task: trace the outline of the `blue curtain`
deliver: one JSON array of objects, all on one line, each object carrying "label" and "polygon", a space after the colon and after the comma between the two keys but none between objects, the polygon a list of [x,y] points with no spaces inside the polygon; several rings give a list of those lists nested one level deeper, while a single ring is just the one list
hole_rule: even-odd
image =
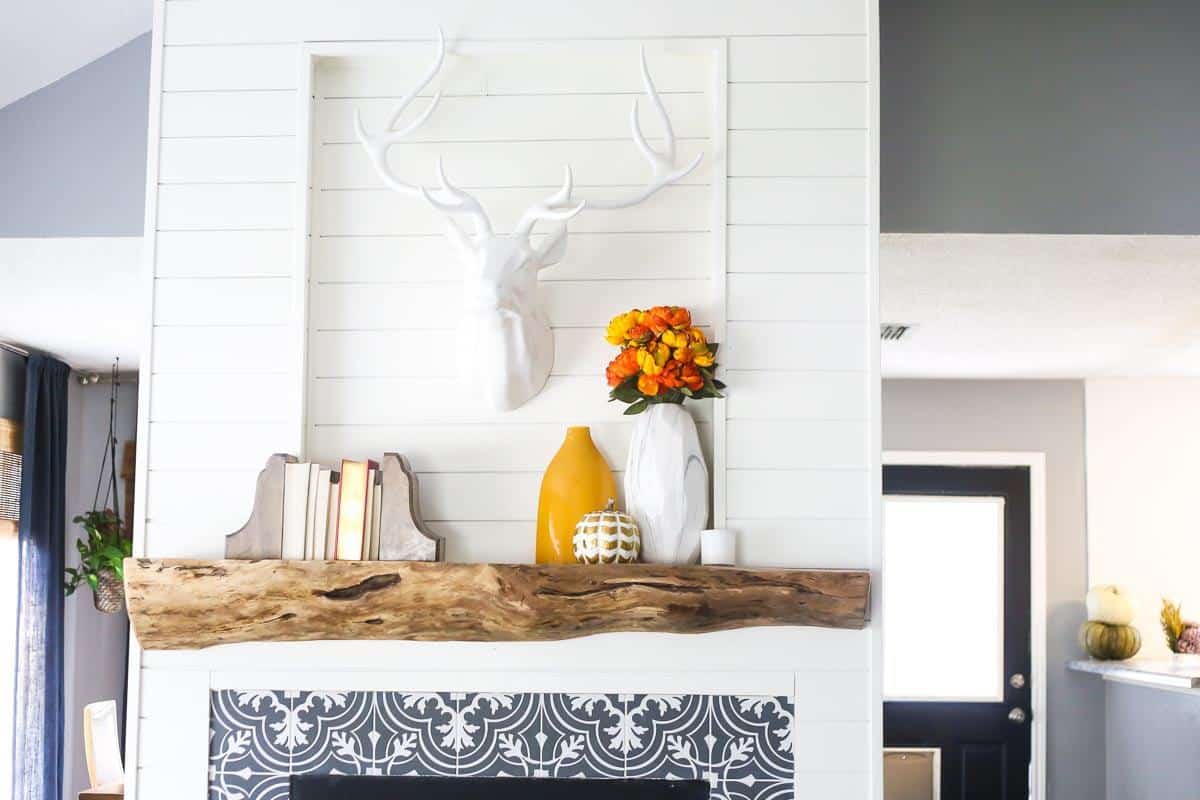
[{"label": "blue curtain", "polygon": [[19,527],[18,602],[14,705],[13,800],[62,800],[63,745],[63,661],[65,498],[68,366],[52,358],[33,353],[27,360],[22,463],[21,511]]}]

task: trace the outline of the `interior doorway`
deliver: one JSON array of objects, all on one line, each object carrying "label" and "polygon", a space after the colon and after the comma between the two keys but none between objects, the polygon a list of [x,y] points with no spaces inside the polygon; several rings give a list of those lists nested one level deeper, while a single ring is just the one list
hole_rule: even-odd
[{"label": "interior doorway", "polygon": [[1044,797],[1045,675],[1044,455],[1033,453],[895,453],[884,453],[883,506],[883,630],[885,798],[1007,799]]}]

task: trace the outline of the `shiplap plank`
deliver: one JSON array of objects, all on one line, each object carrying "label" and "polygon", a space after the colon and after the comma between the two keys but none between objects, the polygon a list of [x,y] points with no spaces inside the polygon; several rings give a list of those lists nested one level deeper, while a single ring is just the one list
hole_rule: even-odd
[{"label": "shiplap plank", "polygon": [[[331,379],[313,382],[310,394],[309,423],[315,425],[389,425],[442,422],[447,423],[493,422],[501,419],[507,423],[534,422],[554,422],[572,424],[580,419],[597,422],[619,420],[625,408],[621,403],[608,403],[607,388],[599,378],[564,376],[550,377],[542,392],[520,408],[503,414],[480,409],[475,398],[468,396],[450,378]],[[711,419],[710,404],[697,404],[692,412],[702,419]]]},{"label": "shiplap plank", "polygon": [[732,273],[866,273],[869,229],[864,225],[811,226],[766,225],[739,226],[728,227],[728,251],[727,272]]},{"label": "shiplap plank", "polygon": [[216,325],[193,327],[155,327],[152,369],[154,373],[197,372],[251,373],[284,371],[288,358],[292,356],[292,329],[282,325],[221,327]]},{"label": "shiplap plank", "polygon": [[[640,93],[644,91],[639,66],[639,48],[643,46],[658,91],[663,94],[706,92],[711,86],[707,67],[711,55],[701,52],[691,52],[675,43],[583,40],[567,42],[540,42],[507,52],[493,47],[485,62],[476,55],[448,53],[438,76],[418,96],[429,97],[439,91],[443,97],[471,94],[509,95],[520,94]],[[392,42],[380,45],[378,53],[356,55],[319,61],[313,87],[317,97],[402,97],[412,90],[415,81],[428,67],[434,51],[432,42]],[[556,58],[556,69],[546,70],[546,58]]]},{"label": "shiplap plank", "polygon": [[[383,190],[325,190],[314,195],[314,235],[425,235],[443,232],[444,221],[422,200]],[[709,188],[701,186],[669,186],[637,208],[636,213],[625,210],[586,210],[571,221],[572,230],[591,232],[675,232],[708,230],[711,218]],[[546,196],[546,190],[519,188],[515,189],[483,189],[471,191],[490,215],[494,230],[503,233],[510,232],[526,209]],[[230,219],[221,219],[223,227],[239,227]],[[215,187],[189,186],[162,189],[209,189]],[[803,192],[796,189],[797,202],[804,202]],[[259,211],[260,216],[274,216],[273,212]],[[815,203],[820,198],[810,195],[809,200]],[[279,188],[270,184],[263,188]]]},{"label": "shiplap plank", "polygon": [[213,278],[218,277],[289,277],[294,269],[292,261],[292,234],[288,231],[172,231],[159,233],[156,238],[157,250],[155,272],[157,277]]},{"label": "shiplap plank", "polygon": [[732,469],[727,471],[727,515],[731,518],[760,519],[796,519],[817,518],[864,519],[869,514],[869,478],[866,470],[757,470]]},{"label": "shiplap plank", "polygon": [[[871,774],[863,769],[856,771],[835,772],[807,769],[797,769],[795,783],[798,796],[818,798],[866,798],[872,796],[873,786]],[[856,766],[861,768],[867,766],[869,761]],[[864,730],[863,735],[868,735]]]},{"label": "shiplap plank", "polygon": [[[630,141],[629,117],[631,97],[623,94],[588,95],[516,95],[443,98],[433,115],[407,139],[414,142],[477,142],[484,141],[605,140]],[[319,104],[315,128],[318,141],[324,144],[340,142],[355,143],[354,116],[358,111],[368,132],[381,130],[393,113],[397,100],[390,98],[364,98],[360,99],[326,99]],[[711,132],[711,107],[705,94],[663,95],[662,101],[669,114],[676,137],[707,139]],[[396,126],[402,126],[422,113],[424,108],[415,102],[402,115]],[[644,131],[647,136],[662,136],[657,120],[645,115]]]},{"label": "shiplap plank", "polygon": [[205,137],[182,139],[166,139],[160,143],[159,172],[159,183],[187,183],[285,182],[294,180],[300,156],[295,139],[288,137]]},{"label": "shiplap plank", "polygon": [[212,375],[208,374],[160,374],[152,377],[151,422],[285,423],[294,412],[289,400],[296,384],[295,377],[285,374]]},{"label": "shiplap plank", "polygon": [[141,719],[154,719],[176,720],[182,718],[192,719],[199,715],[207,718],[208,708],[208,676],[204,673],[192,671],[156,670],[142,673],[139,689],[139,715]]},{"label": "shiplap plank", "polygon": [[726,444],[726,463],[728,469],[813,469],[824,468],[839,469],[856,468],[865,469],[868,465],[868,431],[866,422],[821,420],[817,421],[776,420],[731,420],[727,423]]},{"label": "shiplap plank", "polygon": [[727,324],[726,337],[721,354],[721,362],[727,366],[736,364],[739,369],[754,370],[827,370],[861,372],[866,369],[869,347],[869,333],[865,324],[836,322],[731,322]]},{"label": "shiplap plank", "polygon": [[[649,181],[650,168],[629,138],[583,141],[426,142],[400,143],[389,151],[389,164],[395,174],[415,183],[434,184],[437,161],[441,157],[450,180],[464,188],[491,187],[548,187],[558,187],[562,184],[564,164],[571,166],[576,188],[575,197],[582,199],[599,194],[588,189],[595,186],[637,186]],[[314,157],[314,185],[320,188],[383,188],[384,184],[362,147],[356,142],[320,145]],[[712,160],[707,140],[688,140],[677,143],[677,157],[680,163],[689,163],[702,152],[706,157],[694,171],[679,181],[679,185],[704,185],[712,182]],[[652,146],[661,147],[661,140],[651,140]],[[846,136],[862,135],[858,132],[844,132]]]},{"label": "shiplap plank", "polygon": [[[542,475],[538,472],[503,472],[499,473],[418,473],[422,514],[427,521],[521,521],[535,518]],[[619,496],[621,494],[622,472],[614,471]],[[617,497],[618,503],[623,503],[623,497]]]},{"label": "shiplap plank", "polygon": [[207,230],[286,229],[290,227],[294,204],[293,183],[268,183],[264,184],[199,184],[161,185],[158,191],[158,231],[186,230]]},{"label": "shiplap plank", "polygon": [[[443,425],[341,426],[328,427],[318,425],[310,430],[307,458],[334,466],[343,458],[378,460],[382,452],[402,452],[417,472],[464,472],[543,471],[563,443],[566,428],[560,423],[532,424],[510,424],[502,419],[494,424],[471,425],[467,435],[463,435],[463,428]],[[625,418],[589,424],[592,439],[612,469],[624,469],[634,420]],[[697,424],[705,451],[711,447],[711,428],[709,422],[701,421]]]},{"label": "shiplap plank", "polygon": [[[456,364],[444,354],[449,331],[442,329],[421,330],[355,331],[312,331],[309,353],[310,373],[314,379],[373,376],[400,377],[454,377]],[[559,328],[554,331],[555,348],[554,375],[587,375],[602,381],[605,367],[618,351],[603,339],[604,329],[597,328]]]},{"label": "shiplap plank", "polygon": [[873,738],[871,734],[871,721],[844,722],[840,721],[809,722],[798,715],[794,729],[794,736],[797,771],[805,770],[838,772],[860,769],[879,756],[878,752],[871,754],[870,748]]},{"label": "shiplap plank", "polygon": [[429,525],[431,531],[445,539],[447,560],[458,563],[532,563],[535,555],[536,521],[530,519],[517,521],[476,521],[434,522]]},{"label": "shiplap plank", "polygon": [[868,419],[868,376],[866,372],[794,372],[763,370],[724,369],[723,379],[730,387],[726,404],[727,420],[778,420],[796,419],[857,421]]},{"label": "shiplap plank", "polygon": [[867,519],[815,519],[795,520],[730,518],[726,519],[726,526],[737,531],[737,557],[739,565],[750,567],[777,567],[783,565],[794,568],[859,569],[870,563],[871,524]]},{"label": "shiplap plank", "polygon": [[867,36],[768,36],[752,38],[732,38],[729,47],[728,65],[730,82],[866,82],[869,78],[869,40]]},{"label": "shiplap plank", "polygon": [[235,325],[256,326],[284,325],[291,319],[291,280],[284,278],[254,278],[240,279],[230,278],[196,279],[180,278],[176,279],[155,279],[154,323],[160,325],[231,326]]},{"label": "shiplap plank", "polygon": [[250,471],[149,471],[147,480],[146,511],[148,520],[181,524],[199,530],[207,530],[209,536],[222,542],[225,534],[232,532],[245,523],[252,509],[256,479],[260,468]]},{"label": "shiplap plank", "polygon": [[206,420],[202,422],[155,422],[149,444],[149,468],[153,470],[249,470],[263,467],[270,454],[287,451],[295,437],[295,425],[288,423],[235,423]]},{"label": "shiplap plank", "polygon": [[[312,288],[311,327],[315,330],[333,330],[451,328],[456,325],[462,289],[456,284],[439,283],[435,284],[322,284]],[[577,281],[548,283],[540,287],[543,313],[553,326],[605,326],[614,315],[632,307],[645,307],[670,303],[689,307],[697,324],[712,323],[712,281]]]},{"label": "shiplap plank", "polygon": [[728,116],[730,130],[763,129],[866,129],[868,121],[868,90],[865,84],[799,83],[757,84],[730,84]]},{"label": "shiplap plank", "polygon": [[[247,509],[240,519],[223,528],[214,528],[209,520],[195,520],[147,521],[146,526],[146,556],[154,558],[197,558],[220,559],[224,557],[225,534],[232,532],[245,523],[251,513]],[[225,519],[236,519],[236,514]]]},{"label": "shiplap plank", "polygon": [[803,709],[803,719],[807,722],[869,722],[872,718],[871,698],[872,692],[871,672],[863,664],[864,669],[849,671],[830,671],[805,673],[803,681],[798,681],[795,699],[796,707]]},{"label": "shiplap plank", "polygon": [[727,320],[732,321],[860,321],[866,318],[867,279],[865,275],[857,274],[736,274],[727,276]]},{"label": "shiplap plank", "polygon": [[295,90],[297,83],[299,54],[297,46],[288,44],[231,45],[218,45],[195,47],[166,47],[163,54],[162,91],[167,92],[231,90]]},{"label": "shiplap plank", "polygon": [[[572,231],[569,237],[566,254],[560,263],[539,273],[539,280],[546,282],[585,279],[702,279],[712,276],[712,248],[708,234],[702,232],[594,233]],[[463,270],[449,243],[439,234],[419,236],[315,237],[312,243],[311,279],[320,282],[461,282]],[[535,235],[532,240],[535,246],[541,245],[542,235]]]},{"label": "shiplap plank", "polygon": [[175,93],[163,95],[161,103],[161,136],[163,140],[187,137],[223,137],[242,136],[263,137],[267,136],[286,137],[296,133],[296,102],[295,91]]},{"label": "shiplap plank", "polygon": [[318,40],[427,40],[439,24],[456,36],[471,39],[508,39],[573,38],[586,39],[727,36],[759,36],[785,33],[810,34],[863,34],[867,32],[867,4],[832,0],[786,3],[775,0],[741,0],[733,14],[726,0],[678,0],[649,4],[635,0],[615,0],[605,3],[602,13],[580,13],[576,6],[551,0],[533,0],[522,5],[522,13],[514,14],[511,7],[482,0],[447,0],[436,5],[398,6],[386,0],[356,0],[352,3],[329,3],[322,0],[258,0],[252,4],[232,0],[206,0],[202,2],[170,2],[166,4],[166,44],[241,43]]},{"label": "shiplap plank", "polygon": [[730,131],[729,136],[728,175],[732,177],[857,177],[867,175],[868,161],[868,138],[865,130],[754,130],[750,131]]},{"label": "shiplap plank", "polygon": [[867,220],[867,183],[865,178],[845,177],[811,177],[807,178],[729,178],[728,185],[729,223],[735,225],[744,224],[865,224]]}]

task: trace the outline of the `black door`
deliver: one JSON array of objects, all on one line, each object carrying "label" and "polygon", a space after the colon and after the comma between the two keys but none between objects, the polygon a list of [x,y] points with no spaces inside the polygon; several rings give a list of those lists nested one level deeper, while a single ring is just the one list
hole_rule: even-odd
[{"label": "black door", "polygon": [[[885,466],[884,487],[884,581],[885,684],[890,680],[898,688],[917,686],[922,674],[931,675],[929,685],[910,692],[889,692],[885,685],[884,748],[935,749],[940,752],[941,797],[943,800],[1023,800],[1029,796],[1029,767],[1031,758],[1030,714],[1030,477],[1028,467]],[[920,646],[921,620],[889,618],[888,597],[903,599],[893,602],[893,609],[920,608],[922,591],[931,617],[942,620],[942,625],[956,630],[937,630],[927,657]],[[921,663],[923,658],[940,659],[936,652],[963,658],[965,663],[979,656],[971,668],[979,677],[964,678],[960,672],[938,673],[945,663]],[[974,606],[993,611],[965,624],[943,625]],[[960,519],[983,519],[982,525],[956,525],[955,506],[967,515]],[[954,569],[985,576],[984,580],[965,578],[954,584]],[[937,558],[937,542],[950,542],[947,559]],[[949,576],[950,596],[938,596],[940,581]],[[922,534],[923,519],[927,519],[931,530],[941,525],[940,534]],[[897,581],[889,585],[889,560],[896,564]],[[955,537],[979,537],[979,543],[956,542]],[[994,560],[995,577],[986,577],[987,562]],[[895,629],[898,638],[889,646],[889,626]],[[945,680],[946,696],[939,696],[938,680]],[[897,593],[910,592],[919,599],[911,602]],[[962,638],[964,651],[954,650],[956,638]],[[955,559],[954,552],[969,552],[969,557]]]}]

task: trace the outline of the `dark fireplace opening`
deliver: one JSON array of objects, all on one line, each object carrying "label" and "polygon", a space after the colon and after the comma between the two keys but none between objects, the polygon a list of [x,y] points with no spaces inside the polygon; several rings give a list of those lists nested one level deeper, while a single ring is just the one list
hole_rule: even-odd
[{"label": "dark fireplace opening", "polygon": [[292,775],[290,781],[290,800],[708,800],[710,788],[705,781],[653,780],[643,779],[529,778],[505,777],[499,778],[380,776]]}]

